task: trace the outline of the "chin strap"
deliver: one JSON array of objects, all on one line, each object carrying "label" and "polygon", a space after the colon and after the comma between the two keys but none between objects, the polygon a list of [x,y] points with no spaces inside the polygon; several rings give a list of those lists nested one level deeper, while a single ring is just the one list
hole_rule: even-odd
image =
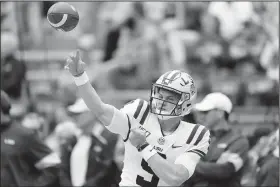
[{"label": "chin strap", "polygon": [[179,116],[169,116],[157,115],[158,119],[162,120],[166,120],[177,117]]}]

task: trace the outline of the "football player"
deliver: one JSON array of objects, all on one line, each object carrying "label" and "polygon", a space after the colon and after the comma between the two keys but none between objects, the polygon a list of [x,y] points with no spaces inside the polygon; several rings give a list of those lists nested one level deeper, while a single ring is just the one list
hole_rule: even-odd
[{"label": "football player", "polygon": [[137,99],[126,104],[120,111],[113,106],[103,103],[91,84],[85,71],[85,64],[80,58],[79,50],[69,56],[65,67],[72,75],[77,86],[80,94],[91,111],[107,129],[114,133],[120,134],[125,142],[125,149],[124,164],[122,172],[120,186],[179,186],[185,181],[191,177],[200,158],[206,155],[208,150],[210,139],[210,132],[204,126],[181,121],[181,117],[189,113],[196,97],[196,88],[192,77],[186,73],[178,70],[170,71],[161,76],[152,87],[151,92],[150,101],[148,102],[141,99]]}]

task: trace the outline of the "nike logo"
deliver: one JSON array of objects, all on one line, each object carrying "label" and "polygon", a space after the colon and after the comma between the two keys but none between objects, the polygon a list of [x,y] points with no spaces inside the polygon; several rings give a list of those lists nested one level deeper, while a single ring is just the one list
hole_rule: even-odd
[{"label": "nike logo", "polygon": [[177,146],[173,144],[172,147],[173,148],[179,148],[183,146],[184,145],[178,146]]}]

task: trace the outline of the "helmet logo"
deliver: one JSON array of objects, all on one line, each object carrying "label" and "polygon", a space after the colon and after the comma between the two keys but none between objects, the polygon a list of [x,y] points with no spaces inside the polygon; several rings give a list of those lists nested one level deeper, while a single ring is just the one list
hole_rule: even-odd
[{"label": "helmet logo", "polygon": [[173,81],[171,80],[166,78],[162,80],[162,84],[167,85],[171,83]]},{"label": "helmet logo", "polygon": [[184,82],[179,84],[182,86],[185,86],[189,84],[189,81],[187,81],[181,77],[181,80]]},{"label": "helmet logo", "polygon": [[193,95],[195,94],[195,88],[194,84],[191,84],[190,91],[192,96]]},{"label": "helmet logo", "polygon": [[162,84],[166,85],[170,84],[175,80],[181,77],[181,72],[175,72],[170,78],[166,78],[170,75],[168,74],[172,74],[172,72],[171,72],[167,74],[163,77],[162,82]]}]

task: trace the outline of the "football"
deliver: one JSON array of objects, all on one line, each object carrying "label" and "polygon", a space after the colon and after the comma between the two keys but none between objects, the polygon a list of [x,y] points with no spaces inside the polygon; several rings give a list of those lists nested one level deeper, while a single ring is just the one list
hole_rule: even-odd
[{"label": "football", "polygon": [[65,2],[59,2],[57,3],[56,3],[49,8],[47,15],[47,19],[51,26],[58,30],[66,32],[68,32],[74,29],[77,25],[79,21],[79,15],[75,7]]}]

